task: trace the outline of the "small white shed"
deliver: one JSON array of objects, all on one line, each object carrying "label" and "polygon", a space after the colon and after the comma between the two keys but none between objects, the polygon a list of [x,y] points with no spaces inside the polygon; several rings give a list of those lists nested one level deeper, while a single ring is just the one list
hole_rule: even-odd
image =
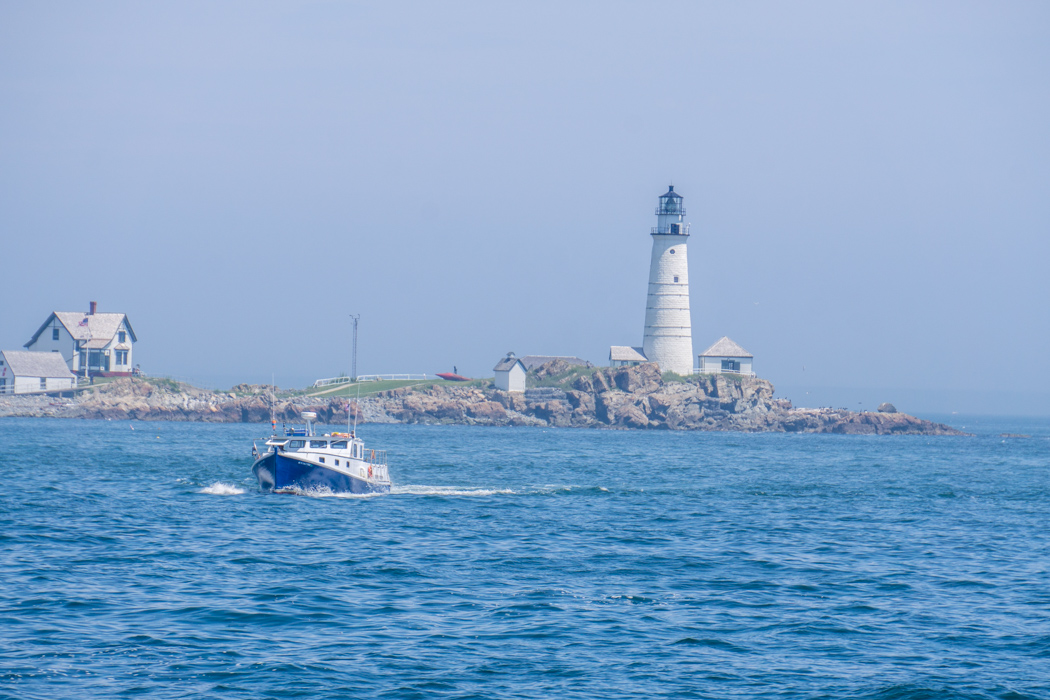
[{"label": "small white shed", "polygon": [[609,359],[611,367],[632,366],[648,362],[648,360],[641,347],[621,346],[611,346]]},{"label": "small white shed", "polygon": [[723,336],[699,356],[699,372],[704,374],[715,373],[724,373],[741,374],[749,376],[753,374],[753,355],[726,336]]},{"label": "small white shed", "polygon": [[497,389],[507,392],[524,392],[526,387],[526,369],[521,360],[516,357],[513,352],[509,352],[506,357],[494,367],[495,375],[495,385]]},{"label": "small white shed", "polygon": [[70,371],[60,352],[0,351],[0,394],[18,394],[51,390],[67,390],[76,387],[76,378]]}]

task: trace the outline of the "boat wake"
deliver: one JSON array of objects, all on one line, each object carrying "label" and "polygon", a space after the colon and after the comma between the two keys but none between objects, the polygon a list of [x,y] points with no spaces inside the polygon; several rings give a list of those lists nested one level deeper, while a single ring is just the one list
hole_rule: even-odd
[{"label": "boat wake", "polygon": [[205,494],[226,496],[231,495],[240,495],[246,492],[243,488],[230,484],[222,482],[216,482],[198,491],[200,493]]},{"label": "boat wake", "polygon": [[496,489],[476,487],[433,486],[424,485],[405,485],[392,487],[391,493],[395,495],[449,496],[462,496],[466,497],[504,495],[512,495],[516,493],[513,489]]}]

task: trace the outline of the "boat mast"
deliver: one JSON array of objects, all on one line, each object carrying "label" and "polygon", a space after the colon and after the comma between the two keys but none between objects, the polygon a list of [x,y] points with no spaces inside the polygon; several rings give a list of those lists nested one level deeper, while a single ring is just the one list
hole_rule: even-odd
[{"label": "boat mast", "polygon": [[351,379],[355,382],[357,379],[356,366],[357,358],[358,323],[360,316],[360,314],[355,315],[351,314],[350,317],[353,321],[352,359],[351,366]]},{"label": "boat mast", "polygon": [[276,436],[275,400],[275,375],[272,373],[271,382],[271,402],[270,411],[271,419],[272,435]]}]

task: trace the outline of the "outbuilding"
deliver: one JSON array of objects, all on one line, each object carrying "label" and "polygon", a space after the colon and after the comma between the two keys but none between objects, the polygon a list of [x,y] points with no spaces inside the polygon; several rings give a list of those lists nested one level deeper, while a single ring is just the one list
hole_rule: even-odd
[{"label": "outbuilding", "polygon": [[633,366],[648,362],[648,361],[641,347],[621,346],[610,346],[610,367]]},{"label": "outbuilding", "polygon": [[526,369],[522,361],[515,356],[513,352],[509,352],[494,368],[495,374],[495,385],[497,389],[507,392],[524,392],[526,387]]},{"label": "outbuilding", "polygon": [[699,356],[699,373],[708,374],[729,373],[734,374],[753,375],[753,355],[726,336],[723,336]]},{"label": "outbuilding", "polygon": [[70,390],[76,387],[76,378],[70,371],[60,352],[0,351],[0,394],[19,394],[55,390]]}]

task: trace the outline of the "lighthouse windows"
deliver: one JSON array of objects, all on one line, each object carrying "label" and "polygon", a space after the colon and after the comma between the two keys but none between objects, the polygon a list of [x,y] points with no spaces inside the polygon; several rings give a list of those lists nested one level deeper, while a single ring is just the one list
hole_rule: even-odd
[{"label": "lighthouse windows", "polygon": [[675,283],[679,282],[679,278],[678,276],[674,276],[673,280]]},{"label": "lighthouse windows", "polygon": [[674,253],[675,255],[675,251],[673,248],[669,250],[669,253],[673,255]]}]

